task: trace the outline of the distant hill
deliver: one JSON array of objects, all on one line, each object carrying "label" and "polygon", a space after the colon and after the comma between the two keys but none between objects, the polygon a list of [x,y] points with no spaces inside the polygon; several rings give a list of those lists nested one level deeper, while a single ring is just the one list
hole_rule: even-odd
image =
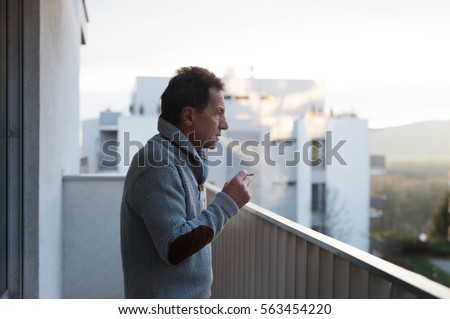
[{"label": "distant hill", "polygon": [[450,120],[444,121],[425,121],[401,126],[379,129],[370,130],[370,151],[372,155],[385,155],[387,161],[414,161],[445,160],[450,161]]}]

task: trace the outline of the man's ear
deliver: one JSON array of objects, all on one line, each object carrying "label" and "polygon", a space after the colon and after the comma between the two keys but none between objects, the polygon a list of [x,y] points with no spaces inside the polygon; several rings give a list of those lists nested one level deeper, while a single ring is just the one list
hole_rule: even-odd
[{"label": "man's ear", "polygon": [[186,126],[191,127],[192,125],[193,120],[193,116],[194,108],[190,106],[186,106],[182,109],[180,117],[182,123]]}]

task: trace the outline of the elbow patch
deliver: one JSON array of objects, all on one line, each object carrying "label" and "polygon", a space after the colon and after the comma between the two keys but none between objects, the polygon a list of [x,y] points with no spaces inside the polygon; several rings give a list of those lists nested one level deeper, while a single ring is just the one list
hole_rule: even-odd
[{"label": "elbow patch", "polygon": [[175,239],[172,243],[169,248],[168,257],[169,262],[173,265],[177,265],[183,261],[199,251],[213,240],[214,234],[212,229],[206,226],[199,226],[190,232],[183,235]]}]

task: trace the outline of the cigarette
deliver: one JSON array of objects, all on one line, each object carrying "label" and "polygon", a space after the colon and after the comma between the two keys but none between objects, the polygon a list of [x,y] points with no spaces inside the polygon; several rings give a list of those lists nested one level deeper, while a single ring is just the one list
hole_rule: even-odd
[{"label": "cigarette", "polygon": [[247,176],[254,176],[254,173],[248,173]]}]

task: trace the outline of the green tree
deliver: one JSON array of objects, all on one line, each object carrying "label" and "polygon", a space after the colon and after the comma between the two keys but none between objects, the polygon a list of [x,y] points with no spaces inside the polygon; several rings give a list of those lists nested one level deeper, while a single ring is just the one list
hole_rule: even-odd
[{"label": "green tree", "polygon": [[402,162],[389,162],[387,166],[387,171],[385,175],[371,177],[371,193],[379,195],[384,195],[386,200],[382,222],[382,230],[391,232],[407,236],[415,237],[424,232],[428,232],[431,236],[431,231],[433,228],[433,216],[443,194],[448,188],[448,173],[450,169],[450,162],[446,161],[441,163],[431,162],[418,163]]},{"label": "green tree", "polygon": [[431,232],[432,236],[438,239],[448,239],[449,235],[450,217],[450,209],[449,205],[450,201],[450,190],[447,190],[442,197],[438,204],[436,211],[433,216],[433,220]]}]

